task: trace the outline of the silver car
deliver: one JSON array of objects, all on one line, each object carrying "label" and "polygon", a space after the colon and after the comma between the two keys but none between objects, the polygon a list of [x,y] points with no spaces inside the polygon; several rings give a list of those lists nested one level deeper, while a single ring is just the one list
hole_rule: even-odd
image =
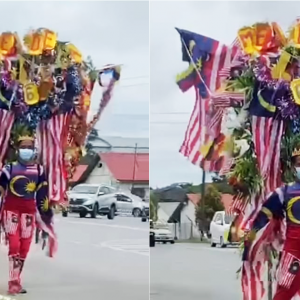
[{"label": "silver car", "polygon": [[79,213],[79,217],[83,218],[90,214],[92,218],[96,218],[98,214],[103,215],[107,215],[108,219],[113,219],[118,211],[119,207],[116,197],[116,189],[110,186],[105,185],[91,184],[80,184],[75,186],[72,190],[68,192],[69,204],[69,212]]}]

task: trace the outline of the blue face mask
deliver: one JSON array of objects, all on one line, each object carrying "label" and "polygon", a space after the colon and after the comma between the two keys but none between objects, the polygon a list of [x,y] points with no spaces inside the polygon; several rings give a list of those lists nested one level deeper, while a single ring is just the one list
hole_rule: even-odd
[{"label": "blue face mask", "polygon": [[34,155],[34,153],[33,149],[19,149],[19,156],[21,159],[22,160],[26,162],[32,160]]},{"label": "blue face mask", "polygon": [[296,168],[296,176],[299,180],[300,178],[300,167],[296,167],[295,170]]}]

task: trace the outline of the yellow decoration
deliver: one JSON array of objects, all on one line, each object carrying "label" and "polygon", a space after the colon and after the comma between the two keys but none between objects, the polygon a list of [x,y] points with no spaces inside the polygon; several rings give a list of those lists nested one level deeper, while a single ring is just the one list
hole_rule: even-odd
[{"label": "yellow decoration", "polygon": [[300,105],[300,79],[296,79],[292,81],[290,85],[295,103],[298,105]]},{"label": "yellow decoration", "polygon": [[266,23],[258,23],[253,26],[249,27],[245,27],[239,30],[238,33],[238,37],[241,45],[245,53],[250,54],[250,55],[259,52],[257,53],[262,52],[272,48],[272,47],[276,45],[272,45],[272,40],[274,39],[273,30],[272,26],[270,24]]},{"label": "yellow decoration", "polygon": [[212,141],[210,141],[200,147],[200,154],[205,158],[208,154],[214,142]]},{"label": "yellow decoration", "polygon": [[289,201],[288,200],[287,207],[287,214],[289,221],[290,221],[295,224],[299,225],[300,224],[300,220],[299,220],[294,216],[292,211],[293,209],[294,204],[300,200],[300,196],[297,196],[293,198]]},{"label": "yellow decoration", "polygon": [[34,141],[34,137],[27,135],[23,135],[25,136],[21,136],[18,138],[18,142],[25,141]]},{"label": "yellow decoration", "polygon": [[279,46],[283,47],[287,45],[287,38],[286,38],[284,33],[280,26],[275,22],[272,22],[273,31],[275,35],[276,40],[279,44]]},{"label": "yellow decoration", "polygon": [[46,29],[42,29],[42,30],[35,31],[28,34],[24,37],[24,43],[28,50],[28,54],[33,55],[41,55],[44,51],[48,50],[52,50],[55,48],[57,41],[57,37],[55,33],[51,31]]},{"label": "yellow decoration", "polygon": [[55,48],[57,41],[57,36],[54,32],[47,29],[46,28],[43,32],[44,40],[43,50],[53,50]]},{"label": "yellow decoration", "polygon": [[272,78],[275,79],[283,79],[289,81],[291,81],[291,75],[286,72],[285,71],[289,62],[290,62],[291,56],[291,54],[290,54],[285,51],[281,53],[281,55],[279,60],[275,66],[273,67],[271,72],[272,74]]},{"label": "yellow decoration", "polygon": [[48,211],[49,209],[49,200],[47,197],[43,200],[42,209],[44,211]]},{"label": "yellow decoration", "polygon": [[23,89],[24,93],[24,99],[26,104],[29,105],[34,105],[38,103],[39,101],[39,95],[37,86],[33,83],[29,83],[25,85]]},{"label": "yellow decoration", "polygon": [[289,37],[290,41],[292,41],[295,47],[300,48],[300,24],[298,21],[292,28],[290,31],[290,33]]},{"label": "yellow decoration", "polygon": [[3,56],[13,56],[17,54],[17,49],[16,45],[17,41],[15,36],[13,33],[7,32],[6,33],[2,33],[0,37],[0,54]]},{"label": "yellow decoration", "polygon": [[292,157],[299,156],[300,156],[300,149],[294,149],[292,153]]},{"label": "yellow decoration", "polygon": [[36,189],[36,183],[32,181],[31,181],[27,183],[25,187],[26,192],[30,193],[35,191]]},{"label": "yellow decoration", "polygon": [[67,44],[67,49],[69,52],[72,59],[75,63],[82,63],[82,61],[83,61],[81,52],[72,44]]},{"label": "yellow decoration", "polygon": [[25,84],[28,80],[27,72],[26,71],[24,67],[25,59],[22,57],[20,57],[19,60],[20,69],[19,74],[19,82],[24,85],[25,85]]}]

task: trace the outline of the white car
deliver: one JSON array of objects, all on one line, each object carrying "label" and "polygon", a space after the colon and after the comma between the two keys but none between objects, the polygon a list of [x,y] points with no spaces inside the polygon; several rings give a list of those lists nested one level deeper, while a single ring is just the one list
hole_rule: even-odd
[{"label": "white car", "polygon": [[212,247],[215,247],[219,243],[220,247],[224,248],[229,244],[228,241],[228,237],[231,223],[232,223],[234,217],[226,214],[225,211],[220,211],[216,212],[210,224],[211,244]]},{"label": "white car", "polygon": [[171,232],[167,224],[159,223],[154,223],[153,226],[152,232],[154,232],[155,236],[155,242],[161,242],[165,244],[168,243],[174,244],[175,242],[174,237]]}]

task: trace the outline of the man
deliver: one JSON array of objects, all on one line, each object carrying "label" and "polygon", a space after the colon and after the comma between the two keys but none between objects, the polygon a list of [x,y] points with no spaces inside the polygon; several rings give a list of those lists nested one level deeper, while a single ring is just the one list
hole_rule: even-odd
[{"label": "man", "polygon": [[269,224],[270,220],[281,220],[286,219],[286,234],[277,275],[277,288],[273,300],[290,300],[299,292],[300,288],[300,149],[293,150],[292,158],[292,162],[296,175],[296,181],[293,183],[277,189],[266,201],[253,223],[253,227],[249,234],[248,239],[245,243],[244,260],[248,260],[251,247],[256,235],[256,233]]},{"label": "man", "polygon": [[35,227],[36,219],[36,212],[40,217],[44,217],[43,212],[45,212],[49,222],[53,215],[52,211],[49,207],[48,194],[48,187],[42,167],[35,163],[34,138],[28,136],[24,136],[19,138],[17,147],[18,161],[14,163],[4,166],[0,178],[0,188],[2,204],[0,219],[7,237],[8,244],[9,268],[9,272],[8,293],[13,295],[28,292],[21,286],[21,275],[26,258],[29,251]]}]

